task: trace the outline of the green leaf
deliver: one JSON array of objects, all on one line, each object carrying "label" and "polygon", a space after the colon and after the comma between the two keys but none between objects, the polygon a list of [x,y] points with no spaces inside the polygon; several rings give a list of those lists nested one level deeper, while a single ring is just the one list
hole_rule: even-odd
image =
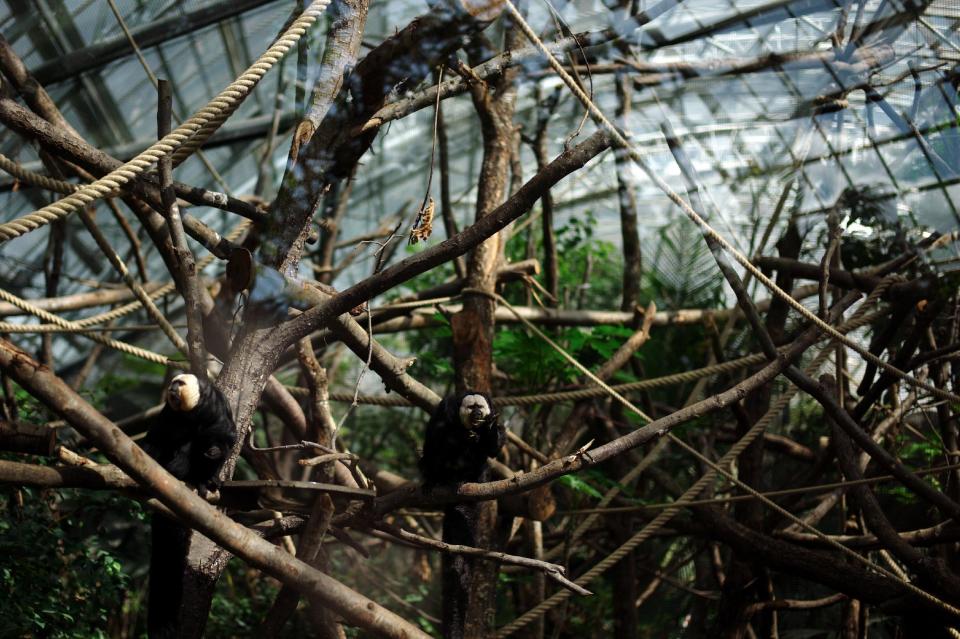
[{"label": "green leaf", "polygon": [[560,483],[577,492],[585,494],[597,499],[602,498],[602,494],[582,479],[575,475],[563,475],[558,480]]}]

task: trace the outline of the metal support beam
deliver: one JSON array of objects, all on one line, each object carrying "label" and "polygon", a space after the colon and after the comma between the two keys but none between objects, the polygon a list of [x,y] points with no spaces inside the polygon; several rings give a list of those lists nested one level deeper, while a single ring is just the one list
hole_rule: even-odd
[{"label": "metal support beam", "polygon": [[[273,114],[254,117],[231,124],[226,124],[205,142],[202,148],[206,149],[258,139],[268,134],[272,125]],[[103,151],[109,155],[122,161],[126,161],[134,157],[156,141],[152,139],[142,139],[130,143],[104,148]],[[278,135],[282,135],[291,129],[296,123],[296,115],[291,112],[282,115],[279,122]],[[22,168],[30,171],[46,174],[45,169],[40,161],[22,162]],[[9,191],[16,182],[8,177],[5,173],[0,172],[0,192]],[[21,184],[21,188],[28,186]]]},{"label": "metal support beam", "polygon": [[[133,38],[141,49],[152,47],[171,39],[185,35],[257,7],[271,3],[277,0],[224,0],[182,15],[175,15],[132,29]],[[40,83],[48,86],[90,70],[98,68],[132,53],[131,45],[124,34],[115,37],[79,50],[71,51],[67,56],[46,62],[34,69],[33,74]]]}]

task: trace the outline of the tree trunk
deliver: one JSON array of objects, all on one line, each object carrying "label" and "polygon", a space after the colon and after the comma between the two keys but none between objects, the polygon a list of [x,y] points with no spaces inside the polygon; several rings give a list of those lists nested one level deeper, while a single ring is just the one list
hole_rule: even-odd
[{"label": "tree trunk", "polygon": [[[453,336],[457,391],[474,390],[491,393],[492,351],[495,303],[491,297],[495,290],[501,235],[496,234],[478,246],[469,256],[463,308],[451,321]],[[493,86],[481,82],[471,85],[471,94],[480,120],[483,139],[483,157],[477,189],[476,220],[481,219],[497,207],[506,197],[513,137],[516,133],[512,123],[516,95],[512,86],[516,70],[503,74]],[[460,563],[466,574],[454,576],[451,570],[444,570],[444,604],[447,609],[456,598],[466,602],[463,614],[454,619],[444,613],[444,636],[482,639],[492,634],[498,569],[496,563],[464,558]],[[498,525],[496,501],[488,501],[462,505],[471,511],[475,524],[474,541],[479,547],[493,548]]]}]

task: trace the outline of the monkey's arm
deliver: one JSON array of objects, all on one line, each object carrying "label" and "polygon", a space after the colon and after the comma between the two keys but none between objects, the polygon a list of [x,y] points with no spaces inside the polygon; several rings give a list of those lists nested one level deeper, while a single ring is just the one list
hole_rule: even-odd
[{"label": "monkey's arm", "polygon": [[443,461],[445,457],[456,451],[447,450],[448,430],[449,426],[446,418],[449,399],[444,399],[431,416],[425,429],[424,436],[422,454],[418,462],[419,469],[426,485],[444,483],[448,478],[444,477]]},{"label": "monkey's arm", "polygon": [[203,431],[198,440],[201,446],[203,455],[207,458],[212,460],[216,460],[225,458],[235,443],[237,438],[235,425],[232,419],[222,418]]},{"label": "monkey's arm", "polygon": [[218,475],[236,441],[235,425],[231,419],[223,418],[215,422],[200,432],[191,444],[190,463],[191,467],[188,482],[196,486],[202,495],[207,489],[214,490],[221,484]]},{"label": "monkey's arm", "polygon": [[482,427],[483,431],[481,434],[480,441],[483,451],[487,457],[496,457],[505,443],[506,439],[505,428],[494,416],[491,423]]}]

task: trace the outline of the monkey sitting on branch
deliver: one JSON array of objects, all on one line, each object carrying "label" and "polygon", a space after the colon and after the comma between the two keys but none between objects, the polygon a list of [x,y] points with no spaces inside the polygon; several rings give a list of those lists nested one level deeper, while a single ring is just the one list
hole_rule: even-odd
[{"label": "monkey sitting on branch", "polygon": [[[142,449],[175,477],[195,487],[202,497],[220,487],[219,474],[237,438],[235,422],[230,407],[221,391],[205,379],[192,374],[181,374],[173,378],[166,389],[164,406],[141,443]],[[177,622],[182,596],[182,583],[189,531],[165,515],[154,513],[151,524],[151,553],[148,614],[148,634],[151,639],[175,637],[179,626]]]},{"label": "monkey sitting on branch", "polygon": [[[505,429],[499,422],[489,394],[475,391],[468,391],[458,395],[445,397],[433,412],[426,427],[422,454],[419,465],[426,490],[442,485],[458,485],[462,483],[487,481],[489,473],[488,457],[496,457],[506,438]],[[459,555],[444,554],[442,562],[443,584],[443,632],[445,637],[457,639],[463,632],[472,559]],[[477,504],[472,503],[448,504],[444,509],[443,540],[447,544],[477,546]]]}]

